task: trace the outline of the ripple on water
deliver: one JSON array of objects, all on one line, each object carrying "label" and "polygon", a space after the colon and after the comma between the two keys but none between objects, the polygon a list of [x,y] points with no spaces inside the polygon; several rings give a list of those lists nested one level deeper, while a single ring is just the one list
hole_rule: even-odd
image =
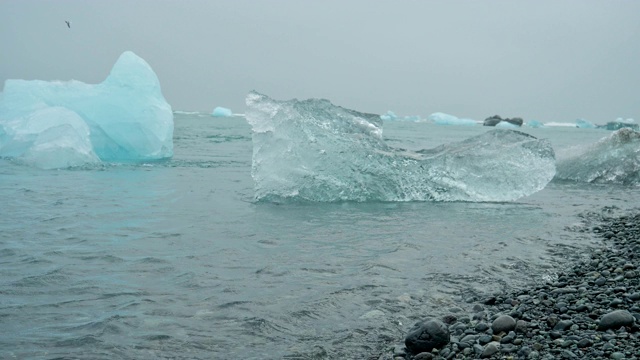
[{"label": "ripple on water", "polygon": [[61,268],[52,269],[41,274],[28,276],[22,278],[11,283],[11,286],[18,287],[44,287],[58,284],[62,285],[66,283],[69,278],[68,274]]}]

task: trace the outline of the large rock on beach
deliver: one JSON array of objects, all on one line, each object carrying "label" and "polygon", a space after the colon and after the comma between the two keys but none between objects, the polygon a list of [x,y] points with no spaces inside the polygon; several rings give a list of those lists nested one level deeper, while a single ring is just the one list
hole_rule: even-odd
[{"label": "large rock on beach", "polygon": [[417,354],[423,352],[429,352],[436,348],[441,348],[449,343],[450,339],[450,334],[447,326],[442,322],[438,320],[428,320],[418,324],[410,331],[405,340],[405,345],[412,354]]},{"label": "large rock on beach", "polygon": [[634,325],[635,319],[633,315],[629,311],[623,310],[618,310],[605,314],[600,320],[598,326],[598,330],[603,331],[610,329],[616,330],[624,326],[630,327]]},{"label": "large rock on beach", "polygon": [[516,322],[514,318],[508,315],[502,315],[495,319],[492,324],[491,328],[492,328],[494,334],[499,334],[497,333],[503,332],[508,333],[516,328]]}]

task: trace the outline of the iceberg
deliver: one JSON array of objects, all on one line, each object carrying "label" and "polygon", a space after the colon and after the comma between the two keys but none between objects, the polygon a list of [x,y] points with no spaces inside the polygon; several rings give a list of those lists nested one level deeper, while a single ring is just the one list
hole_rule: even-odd
[{"label": "iceberg", "polygon": [[112,161],[123,162],[156,160],[171,157],[173,153],[173,113],[170,106],[163,97],[157,76],[146,62],[128,50],[120,56],[108,76],[102,83],[93,85],[72,80],[67,82],[32,80],[6,80],[0,99],[0,156],[14,158],[22,162],[43,168],[61,168],[102,161]]},{"label": "iceberg", "polygon": [[521,127],[517,125],[507,121],[500,121],[499,123],[494,126],[497,128],[499,128],[514,129]]},{"label": "iceberg", "polygon": [[640,125],[636,124],[634,119],[630,118],[626,119],[621,118],[617,118],[615,121],[609,122],[603,126],[599,127],[608,130],[615,131],[624,128],[628,128],[632,129],[636,131],[640,131]]},{"label": "iceberg", "polygon": [[381,119],[385,121],[394,120],[398,119],[397,118],[397,115],[392,111],[386,111],[388,112],[380,116]]},{"label": "iceberg", "polygon": [[233,115],[231,110],[227,108],[221,107],[216,107],[213,111],[211,115],[214,117],[229,117]]},{"label": "iceberg", "polygon": [[406,115],[408,116],[404,116],[403,119],[404,121],[421,122],[422,120],[421,116],[417,115]]},{"label": "iceberg", "polygon": [[256,92],[250,92],[245,100],[248,107],[246,118],[252,129],[253,152],[252,163],[252,175],[255,185],[255,200],[268,202],[307,201],[315,202],[368,201],[511,201],[534,193],[545,187],[555,174],[555,154],[549,142],[518,131],[496,129],[458,143],[446,144],[431,150],[411,151],[389,147],[382,138],[382,121],[378,115],[363,113],[333,105],[330,101],[321,99],[278,101]]},{"label": "iceberg", "polygon": [[478,123],[477,121],[470,119],[463,119],[444,113],[439,112],[429,115],[428,119],[439,125],[477,125]]},{"label": "iceberg", "polygon": [[577,119],[576,122],[576,127],[579,128],[587,128],[594,129],[597,127],[594,124],[584,119]]},{"label": "iceberg", "polygon": [[593,144],[583,147],[572,148],[560,153],[558,158],[556,178],[580,182],[597,183],[615,183],[629,185],[640,185],[640,133],[629,128],[622,128]]},{"label": "iceberg", "polygon": [[384,114],[379,116],[383,121],[398,120],[407,121],[418,122],[422,121],[421,117],[418,115],[405,116],[401,118],[400,118],[392,111],[388,111]]},{"label": "iceberg", "polygon": [[532,128],[540,128],[544,127],[544,124],[542,122],[535,120],[531,120],[527,122],[526,125]]}]

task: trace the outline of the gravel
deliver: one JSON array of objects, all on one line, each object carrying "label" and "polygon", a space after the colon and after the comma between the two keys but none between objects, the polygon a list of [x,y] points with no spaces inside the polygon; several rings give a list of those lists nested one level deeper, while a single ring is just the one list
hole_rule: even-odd
[{"label": "gravel", "polygon": [[[429,351],[417,352],[411,341],[421,336],[414,327],[404,344],[395,346],[394,350],[381,354],[377,360],[467,359],[640,359],[640,213],[604,219],[590,229],[602,238],[604,245],[602,249],[594,250],[584,258],[570,265],[567,270],[559,273],[556,281],[533,285],[528,289],[519,289],[485,299],[474,306],[469,316],[458,311],[437,319],[424,319],[422,323],[433,320],[449,331],[449,341]],[[424,333],[422,338],[432,338],[433,334]],[[446,338],[446,334],[438,333],[438,339]],[[424,327],[442,331],[442,327]],[[457,321],[464,317],[466,321]]]}]

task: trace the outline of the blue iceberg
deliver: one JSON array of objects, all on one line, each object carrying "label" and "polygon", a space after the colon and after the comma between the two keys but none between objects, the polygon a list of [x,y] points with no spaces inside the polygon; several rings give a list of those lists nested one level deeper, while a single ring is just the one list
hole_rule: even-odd
[{"label": "blue iceberg", "polygon": [[233,115],[232,111],[230,109],[222,107],[216,107],[213,111],[211,115],[214,117],[229,117]]},{"label": "blue iceberg", "polygon": [[583,147],[572,148],[565,151],[558,157],[556,178],[580,182],[597,183],[615,183],[629,185],[640,185],[640,133],[629,128],[622,128],[593,144]]},{"label": "blue iceberg", "polygon": [[102,83],[93,85],[76,81],[58,82],[15,80],[6,80],[0,99],[0,156],[14,158],[25,163],[44,168],[61,168],[102,161],[112,161],[123,162],[156,160],[171,157],[173,153],[173,114],[170,106],[163,97],[157,76],[146,62],[132,52],[127,51],[120,56],[106,79]]},{"label": "blue iceberg", "polygon": [[634,119],[630,118],[626,119],[621,118],[617,118],[614,122],[610,122],[598,128],[603,128],[607,130],[610,130],[615,131],[624,128],[629,128],[636,131],[640,131],[640,125],[636,124]]},{"label": "blue iceberg", "polygon": [[394,120],[398,119],[397,118],[397,115],[392,111],[388,110],[390,111],[386,111],[388,112],[380,116],[381,119],[385,121]]},{"label": "blue iceberg", "polygon": [[384,114],[379,117],[384,121],[398,120],[405,121],[418,122],[422,121],[421,117],[418,115],[405,116],[401,118],[400,118],[392,111],[388,111]]},{"label": "blue iceberg", "polygon": [[477,121],[470,119],[458,118],[454,116],[444,113],[438,112],[430,115],[427,119],[428,119],[439,125],[477,125],[478,123]]},{"label": "blue iceberg", "polygon": [[549,142],[518,131],[508,130],[493,130],[461,142],[444,145],[431,150],[411,151],[389,147],[382,138],[382,121],[378,115],[363,113],[333,105],[329,100],[278,101],[252,91],[246,98],[248,109],[246,119],[252,127],[253,152],[252,174],[255,184],[255,200],[269,202],[298,201],[327,202],[358,201],[511,201],[534,193],[545,187],[555,174],[555,154]]},{"label": "blue iceberg", "polygon": [[526,125],[532,128],[540,128],[544,127],[544,124],[542,122],[535,120],[531,120],[527,122]]},{"label": "blue iceberg", "polygon": [[579,128],[588,128],[593,129],[597,128],[597,126],[590,122],[584,119],[577,119],[576,122],[576,127]]}]

